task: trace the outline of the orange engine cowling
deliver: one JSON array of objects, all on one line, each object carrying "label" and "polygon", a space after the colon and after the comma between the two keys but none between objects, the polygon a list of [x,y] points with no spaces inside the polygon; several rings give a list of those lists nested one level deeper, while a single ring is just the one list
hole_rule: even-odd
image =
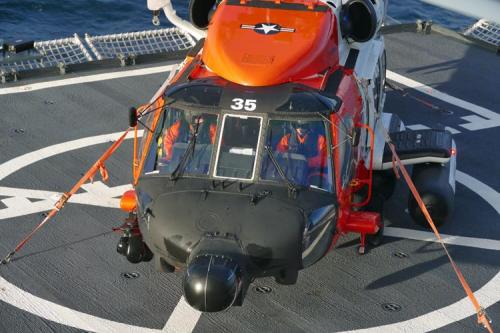
[{"label": "orange engine cowling", "polygon": [[220,4],[211,20],[203,52],[203,61],[212,72],[230,81],[247,86],[268,86],[306,78],[324,71],[338,64],[338,38],[336,18],[328,6],[311,0],[268,1],[260,0],[226,0]]}]

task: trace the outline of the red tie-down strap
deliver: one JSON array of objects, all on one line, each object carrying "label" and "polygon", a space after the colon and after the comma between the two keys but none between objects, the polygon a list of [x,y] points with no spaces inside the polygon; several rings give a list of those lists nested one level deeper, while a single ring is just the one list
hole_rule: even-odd
[{"label": "red tie-down strap", "polygon": [[107,182],[109,178],[109,175],[104,163],[101,163],[99,166],[99,170],[101,177],[104,182]]},{"label": "red tie-down strap", "polygon": [[123,142],[130,130],[130,127],[122,134],[118,140],[114,142],[112,146],[108,148],[108,149],[80,179],[69,192],[63,194],[46,217],[16,246],[14,250],[7,255],[0,263],[1,266],[9,263],[14,255],[24,247],[34,235],[62,209],[70,198],[74,194],[80,189],[80,187],[88,181],[93,179],[96,173],[99,171],[103,180],[106,181],[108,178],[108,174],[104,166],[104,162],[109,159]]},{"label": "red tie-down strap", "polygon": [[479,303],[469,285],[458,266],[453,259],[448,250],[423,201],[407,170],[401,161],[397,153],[394,145],[390,141],[388,134],[386,132],[386,141],[393,155],[393,166],[397,177],[400,178],[397,169],[402,172],[401,173],[407,184],[412,194],[417,202],[425,217],[445,252],[464,290],[474,307],[478,318],[478,323],[483,325],[487,329],[489,333],[494,333],[491,324],[491,320],[489,319],[485,310]]}]

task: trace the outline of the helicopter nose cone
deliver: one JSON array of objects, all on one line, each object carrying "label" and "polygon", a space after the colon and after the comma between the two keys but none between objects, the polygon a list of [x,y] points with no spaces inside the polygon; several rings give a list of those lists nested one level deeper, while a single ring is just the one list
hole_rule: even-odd
[{"label": "helicopter nose cone", "polygon": [[203,312],[216,312],[224,310],[232,306],[239,294],[241,289],[241,278],[239,265],[229,257],[212,255],[199,255],[188,266],[184,280],[184,296],[188,303],[194,308]]}]

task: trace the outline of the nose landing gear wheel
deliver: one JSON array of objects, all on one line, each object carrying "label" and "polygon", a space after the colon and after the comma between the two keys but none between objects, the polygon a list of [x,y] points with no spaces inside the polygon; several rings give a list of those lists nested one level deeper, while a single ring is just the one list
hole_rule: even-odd
[{"label": "nose landing gear wheel", "polygon": [[129,237],[124,236],[122,237],[121,237],[117,245],[117,252],[122,255],[126,255],[126,252],[128,247],[129,241]]},{"label": "nose landing gear wheel", "polygon": [[143,256],[142,261],[147,262],[149,262],[153,259],[154,255],[153,253],[145,243],[144,245],[145,251]]},{"label": "nose landing gear wheel", "polygon": [[140,236],[134,236],[130,237],[129,242],[126,253],[127,260],[132,263],[138,263],[142,261],[145,253],[145,245],[142,240]]}]

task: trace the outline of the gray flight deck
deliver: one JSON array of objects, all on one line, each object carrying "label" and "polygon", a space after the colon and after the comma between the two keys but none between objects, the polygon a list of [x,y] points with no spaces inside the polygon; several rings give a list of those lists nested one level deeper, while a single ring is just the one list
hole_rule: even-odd
[{"label": "gray flight deck", "polygon": [[[352,237],[342,238],[337,249],[313,267],[301,272],[296,286],[279,286],[271,279],[257,280],[251,287],[243,305],[222,313],[199,315],[182,303],[181,273],[163,274],[154,272],[152,263],[130,264],[115,251],[119,235],[112,233],[111,228],[120,225],[124,215],[120,210],[93,205],[71,203],[28,244],[9,266],[0,266],[0,332],[138,332],[163,329],[168,321],[165,331],[224,332],[335,332],[372,328],[366,332],[421,332],[435,329],[439,332],[482,332],[468,302],[463,306],[452,305],[466,297],[444,253],[435,242],[409,239],[422,239],[424,234],[411,231],[428,231],[414,225],[405,211],[409,193],[401,183],[396,193],[387,204],[385,214],[387,233],[403,232],[404,237],[387,237],[384,243],[363,256],[357,255],[357,243]],[[472,104],[407,89],[401,80],[391,81],[410,95],[388,89],[385,111],[398,114],[406,124],[453,129],[458,149],[456,208],[452,221],[441,229],[443,234],[456,236],[464,245],[449,245],[450,250],[474,290],[487,290],[479,299],[488,303],[488,311],[496,332],[500,330],[500,262],[500,57],[493,52],[463,41],[434,32],[429,35],[405,32],[387,35],[387,60],[391,71]],[[0,255],[7,254],[23,236],[33,228],[43,216],[43,211],[31,213],[46,200],[30,190],[66,192],[105,149],[110,143],[95,144],[46,157],[47,151],[33,152],[60,143],[122,131],[127,125],[127,108],[148,101],[167,76],[167,72],[2,95],[2,89],[55,78],[36,78],[0,86]],[[104,186],[96,182],[88,191],[104,201],[120,195],[111,188],[130,183],[132,145],[129,139],[107,165],[111,180]],[[34,153],[17,163],[6,177],[9,161],[27,153]],[[416,101],[417,97],[442,108],[436,110]],[[388,302],[401,307],[389,312],[381,306]],[[121,273],[139,273],[138,278],[126,279]]]}]

